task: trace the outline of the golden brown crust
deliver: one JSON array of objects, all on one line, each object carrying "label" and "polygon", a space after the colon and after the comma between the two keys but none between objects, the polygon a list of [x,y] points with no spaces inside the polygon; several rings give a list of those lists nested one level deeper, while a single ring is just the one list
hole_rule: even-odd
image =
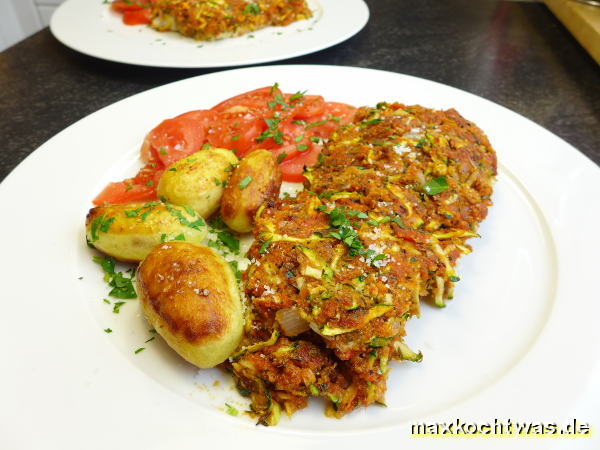
[{"label": "golden brown crust", "polygon": [[233,173],[224,191],[221,204],[221,215],[224,222],[236,232],[250,232],[255,214],[259,207],[265,202],[275,200],[278,196],[282,180],[282,175],[274,155],[270,151],[259,149],[250,153],[241,160],[239,165]]},{"label": "golden brown crust", "polygon": [[[264,209],[256,219],[254,230],[256,240],[248,253],[251,263],[243,276],[246,296],[249,303],[245,340],[246,345],[266,344],[236,361],[232,368],[238,384],[251,391],[252,407],[259,417],[259,422],[271,424],[276,412],[272,405],[278,402],[288,411],[303,407],[306,396],[321,396],[330,402],[327,413],[338,417],[360,407],[384,400],[389,361],[393,359],[419,360],[421,356],[407,348],[403,342],[405,323],[411,315],[418,315],[420,299],[431,297],[439,307],[452,296],[453,284],[459,280],[455,268],[458,257],[471,251],[467,240],[474,236],[478,225],[486,216],[496,172],[496,156],[484,133],[453,110],[437,111],[421,107],[381,103],[375,108],[359,108],[352,124],[339,127],[331,136],[324,149],[319,164],[305,172],[305,190],[294,197],[278,200]],[[278,327],[278,312],[295,309],[311,330],[285,341],[269,338]],[[302,382],[291,387],[281,369],[290,365],[289,359],[296,364],[307,363],[312,373],[303,373]],[[314,342],[327,358],[318,366],[311,366],[299,350],[304,341]]]},{"label": "golden brown crust", "polygon": [[235,279],[228,265],[222,258],[207,247],[181,242],[171,242],[156,247],[139,266],[136,276],[141,303],[148,320],[174,349],[191,362],[201,367],[211,367],[223,361],[237,345],[241,336],[241,305]]}]

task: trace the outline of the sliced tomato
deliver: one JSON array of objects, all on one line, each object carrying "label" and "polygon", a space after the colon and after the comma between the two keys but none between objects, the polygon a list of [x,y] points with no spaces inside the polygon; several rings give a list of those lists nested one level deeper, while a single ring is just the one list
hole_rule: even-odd
[{"label": "sliced tomato", "polygon": [[159,159],[166,167],[174,162],[190,154],[201,150],[202,146],[205,142],[206,132],[205,126],[199,121],[184,117],[177,117],[172,119],[168,119],[162,122],[147,135],[142,146],[141,151],[142,159],[147,161],[152,157]]},{"label": "sliced tomato", "polygon": [[116,11],[122,13],[126,11],[133,11],[140,10],[147,7],[150,3],[150,1],[144,0],[137,0],[133,1],[125,0],[116,0],[111,3],[111,8]]},{"label": "sliced tomato", "polygon": [[[268,149],[282,161],[280,165],[284,180],[298,182],[305,180],[302,174],[305,166],[312,166],[317,162],[321,147],[310,139],[316,137],[327,139],[338,125],[351,122],[357,108],[342,103],[325,102],[321,96],[310,95],[297,102],[290,100],[293,94],[283,94],[279,89],[268,86],[235,96],[218,104],[209,110],[191,111],[164,121],[148,133],[141,148],[142,159],[148,163],[136,176],[119,183],[112,183],[93,201],[97,204],[105,202],[114,203],[139,200],[152,200],[156,198],[156,189],[160,176],[166,167],[179,159],[199,150],[207,143],[215,147],[235,149],[237,156],[242,157],[251,151],[260,148]],[[261,135],[268,130],[277,135],[260,139]],[[131,6],[130,2],[123,2]]]},{"label": "sliced tomato", "polygon": [[[297,149],[296,145],[289,144],[289,145],[282,146],[278,148],[270,150],[278,160],[281,158],[281,161],[288,161],[298,156],[300,152]],[[286,155],[282,157],[279,155],[285,154]]]},{"label": "sliced tomato", "polygon": [[251,151],[257,148],[261,148],[261,144],[256,141],[256,137],[261,135],[266,128],[266,125],[263,120],[251,116],[247,117],[239,117],[236,115],[224,115],[207,130],[207,141],[214,147],[234,149],[238,157],[242,157]]},{"label": "sliced tomato", "polygon": [[145,9],[126,11],[123,12],[123,16],[122,21],[127,25],[145,25],[151,23],[151,12],[149,8],[145,8]]},{"label": "sliced tomato", "polygon": [[209,110],[193,110],[176,116],[176,118],[185,118],[195,120],[199,122],[207,127],[213,122],[217,119],[218,115],[216,112]]},{"label": "sliced tomato", "polygon": [[343,125],[352,122],[357,109],[356,107],[343,103],[335,102],[325,102],[325,113],[329,118],[334,117],[339,118],[339,124]]},{"label": "sliced tomato", "polygon": [[325,108],[325,103],[322,96],[310,95],[304,95],[298,105],[294,108],[293,113],[294,118],[300,120],[305,120],[315,116],[319,116],[324,114]]},{"label": "sliced tomato", "polygon": [[127,203],[137,201],[148,201],[156,199],[156,194],[154,186],[149,186],[137,184],[132,184],[125,181],[109,183],[104,189],[93,201],[94,205]]},{"label": "sliced tomato", "polygon": [[314,165],[318,160],[318,156],[321,151],[321,146],[315,144],[308,150],[300,153],[295,157],[287,161],[285,161],[280,164],[280,168],[282,172],[282,177],[284,181],[295,182],[301,182],[305,180],[304,176],[302,175],[305,166],[310,167]]},{"label": "sliced tomato", "polygon": [[222,113],[223,112],[227,112],[235,107],[235,110],[228,112],[243,112],[240,108],[257,109],[264,110],[268,109],[267,102],[271,100],[274,95],[279,92],[276,88],[275,91],[271,85],[267,87],[264,87],[235,96],[220,103],[211,108],[214,111]]}]

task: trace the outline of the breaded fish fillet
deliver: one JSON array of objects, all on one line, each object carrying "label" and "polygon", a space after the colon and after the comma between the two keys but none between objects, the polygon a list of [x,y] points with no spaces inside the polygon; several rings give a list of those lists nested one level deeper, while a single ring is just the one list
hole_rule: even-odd
[{"label": "breaded fish fillet", "polygon": [[244,287],[249,306],[246,322],[246,347],[232,358],[232,369],[239,389],[251,395],[252,407],[262,424],[276,424],[281,407],[289,414],[306,405],[309,396],[320,396],[328,401],[327,415],[340,416],[358,407],[384,401],[389,360],[398,359],[421,360],[403,342],[406,319],[419,313],[420,298],[429,298],[441,307],[452,294],[453,284],[459,280],[454,268],[458,257],[471,251],[465,240],[476,235],[477,226],[486,216],[496,172],[496,156],[484,133],[453,110],[436,111],[417,106],[381,103],[375,108],[360,108],[352,124],[340,127],[329,139],[318,165],[306,173],[305,191],[266,206],[257,216],[254,232],[256,240],[249,253],[251,264],[244,275]]}]

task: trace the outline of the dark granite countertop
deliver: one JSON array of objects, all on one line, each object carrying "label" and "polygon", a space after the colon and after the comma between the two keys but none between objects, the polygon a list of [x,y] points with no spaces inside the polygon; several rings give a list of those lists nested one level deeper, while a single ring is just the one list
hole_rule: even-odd
[{"label": "dark granite countertop", "polygon": [[[370,21],[362,31],[344,43],[313,54],[277,62],[272,64],[330,64],[374,68],[408,74],[436,81],[474,93],[507,107],[531,119],[564,139],[596,162],[600,164],[600,68],[546,7],[543,3],[481,0],[477,2],[470,0],[367,0],[371,13]],[[51,137],[71,124],[98,109],[136,93],[177,80],[214,71],[152,68],[113,63],[79,54],[56,41],[47,28],[0,54],[0,134],[3,144],[0,150],[0,181],[31,152]]]}]

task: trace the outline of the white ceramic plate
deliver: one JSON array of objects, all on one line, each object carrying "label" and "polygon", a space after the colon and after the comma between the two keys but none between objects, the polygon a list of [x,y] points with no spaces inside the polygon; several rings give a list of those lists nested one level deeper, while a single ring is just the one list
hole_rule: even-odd
[{"label": "white ceramic plate", "polygon": [[[189,79],[144,92],[100,110],[63,131],[34,152],[0,185],[2,253],[2,287],[0,339],[3,369],[0,373],[0,441],[12,450],[37,448],[69,450],[118,448],[195,449],[211,446],[262,449],[280,444],[286,448],[330,448],[332,442],[350,448],[392,443],[426,448],[430,440],[410,438],[410,425],[416,422],[462,420],[492,421],[497,418],[527,421],[567,422],[578,408],[587,388],[598,388],[598,377],[590,384],[592,370],[600,360],[599,298],[595,287],[600,247],[591,230],[600,220],[600,170],[584,156],[557,137],[519,115],[479,97],[437,83],[388,72],[332,66],[271,66],[222,72]],[[108,291],[84,241],[84,219],[92,199],[107,182],[130,176],[139,167],[138,148],[146,132],[161,120],[192,109],[207,108],[229,96],[276,82],[289,93],[301,90],[356,105],[373,105],[383,100],[455,109],[485,130],[496,150],[501,165],[490,214],[480,228],[482,239],[472,240],[474,252],[461,260],[455,298],[442,310],[424,306],[421,318],[410,320],[407,339],[412,347],[424,351],[423,363],[393,363],[388,385],[387,408],[372,407],[356,411],[341,420],[325,419],[318,401],[274,428],[256,427],[251,419],[224,414],[225,401],[242,410],[244,402],[235,392],[228,377],[215,370],[198,371],[180,359],[159,340],[144,343],[150,336],[135,299],[127,302],[117,316],[102,300]],[[527,439],[520,444],[547,448],[548,440]],[[592,409],[594,417],[577,417],[581,422],[598,420],[600,409]],[[463,449],[464,439],[446,441]],[[477,439],[477,449],[494,441]],[[362,86],[350,91],[343,86]]]},{"label": "white ceramic plate", "polygon": [[312,18],[282,27],[270,27],[238,37],[211,42],[199,42],[172,32],[161,33],[147,26],[127,26],[122,23],[121,15],[111,10],[109,4],[105,4],[100,0],[66,0],[51,17],[50,28],[55,37],[65,45],[84,54],[112,61],[147,66],[189,68],[203,68],[237,66],[270,62],[303,55],[324,49],[344,41],[360,31],[368,21],[369,11],[363,0],[306,0],[314,14]]}]

